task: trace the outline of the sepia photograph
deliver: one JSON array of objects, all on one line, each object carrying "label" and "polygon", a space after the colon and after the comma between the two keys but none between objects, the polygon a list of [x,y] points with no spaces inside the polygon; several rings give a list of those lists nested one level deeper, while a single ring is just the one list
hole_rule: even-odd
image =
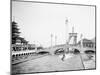
[{"label": "sepia photograph", "polygon": [[16,0],[12,0],[11,3],[11,74],[14,75],[19,75],[39,73],[61,72],[74,71],[93,70],[97,69],[96,68],[96,6],[94,5],[86,5],[78,4],[62,3],[44,2],[32,1]]}]

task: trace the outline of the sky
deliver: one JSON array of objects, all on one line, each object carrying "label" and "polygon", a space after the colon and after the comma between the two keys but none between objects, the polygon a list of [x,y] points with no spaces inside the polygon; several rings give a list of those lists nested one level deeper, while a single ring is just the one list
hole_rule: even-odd
[{"label": "sky", "polygon": [[[91,6],[82,6],[72,5],[54,4],[41,3],[29,2],[23,2],[13,1],[12,4],[12,20],[16,21],[17,22],[21,33],[20,36],[24,37],[30,44],[36,44],[44,46],[42,47],[47,47],[51,45],[51,34],[53,35],[52,40],[52,44],[55,45],[55,36],[57,37],[56,42],[56,44],[64,44],[68,38],[68,33],[72,32],[72,28],[74,25],[74,32],[78,33],[78,42],[80,39],[80,35],[83,34],[83,38],[93,39],[95,36],[95,7]],[[68,21],[66,24],[66,20],[68,20]]]}]

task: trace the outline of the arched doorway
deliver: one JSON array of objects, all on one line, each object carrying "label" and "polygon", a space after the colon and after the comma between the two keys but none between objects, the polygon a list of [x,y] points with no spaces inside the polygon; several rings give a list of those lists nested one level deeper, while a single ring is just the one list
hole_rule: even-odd
[{"label": "arched doorway", "polygon": [[85,51],[84,52],[84,53],[89,54],[94,54],[96,52],[92,50],[87,50]]},{"label": "arched doorway", "polygon": [[77,49],[74,49],[73,53],[75,54],[79,54],[81,52]]}]

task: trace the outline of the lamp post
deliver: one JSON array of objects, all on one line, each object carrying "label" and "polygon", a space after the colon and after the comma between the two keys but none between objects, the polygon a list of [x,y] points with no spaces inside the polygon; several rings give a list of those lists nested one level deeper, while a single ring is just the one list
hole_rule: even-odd
[{"label": "lamp post", "polygon": [[65,31],[66,37],[66,45],[68,42],[68,18],[66,18],[65,23],[66,27]]},{"label": "lamp post", "polygon": [[55,36],[55,47],[57,44],[57,36]]},{"label": "lamp post", "polygon": [[83,35],[82,33],[80,37],[81,39],[81,49],[83,46],[83,40],[82,39]]},{"label": "lamp post", "polygon": [[52,42],[53,34],[51,34],[51,47],[52,49],[52,44],[53,40]]}]

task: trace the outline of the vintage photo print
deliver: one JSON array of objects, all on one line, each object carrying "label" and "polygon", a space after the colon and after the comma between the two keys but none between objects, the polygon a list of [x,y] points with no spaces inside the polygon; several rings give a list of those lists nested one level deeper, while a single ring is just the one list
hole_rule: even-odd
[{"label": "vintage photo print", "polygon": [[94,5],[88,5],[74,4],[60,3],[46,2],[28,1],[12,0],[11,3],[11,73],[12,75],[23,74],[29,74],[51,72],[60,72],[89,70],[95,70],[96,68],[96,6]]}]

